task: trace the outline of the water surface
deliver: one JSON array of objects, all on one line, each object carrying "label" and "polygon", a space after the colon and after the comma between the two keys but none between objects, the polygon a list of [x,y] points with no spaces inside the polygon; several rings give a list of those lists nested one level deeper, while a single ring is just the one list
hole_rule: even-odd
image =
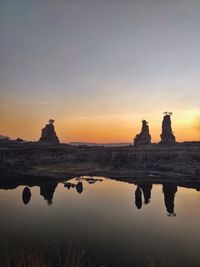
[{"label": "water surface", "polygon": [[19,186],[14,189],[0,189],[0,208],[1,212],[0,223],[0,262],[2,267],[6,262],[14,262],[21,254],[32,253],[39,254],[51,258],[51,254],[56,259],[52,266],[62,266],[64,258],[76,257],[88,258],[98,266],[193,266],[200,267],[200,192],[193,188],[178,187],[175,183],[153,184],[149,182],[134,184],[98,177],[94,179],[83,177],[83,179],[72,179],[66,183],[51,184],[31,187]]}]

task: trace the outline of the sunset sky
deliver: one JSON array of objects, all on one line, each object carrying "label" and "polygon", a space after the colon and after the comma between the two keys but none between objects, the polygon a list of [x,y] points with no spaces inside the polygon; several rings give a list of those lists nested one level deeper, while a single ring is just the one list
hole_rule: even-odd
[{"label": "sunset sky", "polygon": [[13,138],[20,137],[27,140],[39,140],[41,130],[50,118],[54,119],[57,134],[62,142],[78,141],[97,142],[132,142],[133,137],[140,131],[141,120],[145,119],[149,122],[150,132],[153,141],[159,141],[161,130],[162,115],[164,111],[173,111],[172,122],[173,130],[178,141],[195,140],[200,140],[200,0],[194,0],[55,0],[0,0],[0,9],[0,134],[9,136]]}]

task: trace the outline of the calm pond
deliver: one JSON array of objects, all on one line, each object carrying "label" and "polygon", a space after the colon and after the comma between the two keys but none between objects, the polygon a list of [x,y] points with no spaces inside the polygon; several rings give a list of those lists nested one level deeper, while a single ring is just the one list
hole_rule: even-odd
[{"label": "calm pond", "polygon": [[[79,179],[74,178],[66,182],[29,187],[19,186],[14,189],[0,189],[0,266],[80,266],[142,266],[171,266],[200,267],[200,192],[195,188],[180,187],[174,183],[154,184],[147,182],[136,184],[113,180],[101,177],[83,177]],[[37,262],[37,265],[30,265],[30,261]]]}]

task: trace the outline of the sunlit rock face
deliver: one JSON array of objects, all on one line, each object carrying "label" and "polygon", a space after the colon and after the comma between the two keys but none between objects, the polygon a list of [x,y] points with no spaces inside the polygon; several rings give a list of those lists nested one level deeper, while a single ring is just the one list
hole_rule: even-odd
[{"label": "sunlit rock face", "polygon": [[176,142],[175,137],[173,134],[171,126],[171,114],[166,114],[163,118],[162,125],[161,142],[159,143],[164,144],[174,144]]},{"label": "sunlit rock face", "polygon": [[46,125],[42,130],[41,136],[39,140],[39,142],[44,143],[57,144],[61,143],[60,142],[56,134],[55,129],[53,124],[54,122],[53,120],[49,120],[49,123],[47,124]]},{"label": "sunlit rock face", "polygon": [[142,128],[140,133],[136,135],[136,137],[134,139],[134,145],[147,145],[151,144],[151,135],[149,133],[149,129],[148,122],[145,120],[143,120],[142,123]]}]

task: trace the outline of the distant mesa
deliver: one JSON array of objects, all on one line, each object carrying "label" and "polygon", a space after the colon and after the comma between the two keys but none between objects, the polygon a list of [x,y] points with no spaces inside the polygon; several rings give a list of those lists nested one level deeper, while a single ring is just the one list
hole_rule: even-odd
[{"label": "distant mesa", "polygon": [[140,133],[135,136],[134,141],[134,145],[147,145],[151,144],[151,135],[149,133],[149,129],[148,122],[146,120],[142,120],[142,128]]},{"label": "distant mesa", "polygon": [[50,119],[48,123],[42,130],[40,139],[39,140],[40,143],[58,144],[60,143],[60,142],[56,134],[55,129],[53,123],[54,125],[54,120],[52,119]]},{"label": "distant mesa", "polygon": [[160,136],[161,136],[161,142],[159,143],[164,144],[172,144],[176,143],[176,140],[174,135],[172,131],[171,122],[171,117],[172,113],[170,112],[164,112],[164,115],[162,123],[162,132]]}]

